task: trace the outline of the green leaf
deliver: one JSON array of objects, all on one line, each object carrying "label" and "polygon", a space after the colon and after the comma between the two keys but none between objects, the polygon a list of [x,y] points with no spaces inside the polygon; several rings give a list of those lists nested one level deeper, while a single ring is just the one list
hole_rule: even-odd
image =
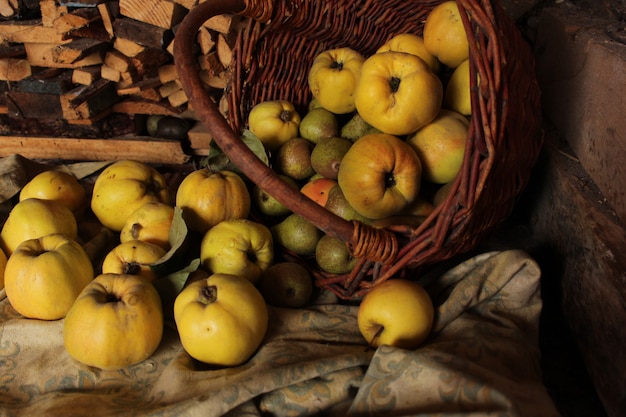
[{"label": "green leaf", "polygon": [[151,270],[155,272],[158,276],[163,276],[168,275],[179,270],[183,267],[183,263],[186,258],[185,253],[185,244],[187,240],[188,232],[188,228],[182,216],[182,209],[175,207],[174,210],[174,214],[169,233],[170,250],[162,257],[158,261],[151,265]]},{"label": "green leaf", "polygon": [[[216,141],[211,141],[209,148],[209,153],[201,165],[215,171],[228,170],[243,175],[241,171],[228,157],[220,148]],[[246,145],[264,164],[269,166],[269,158],[265,148],[260,139],[249,130],[244,130],[240,138]]]},{"label": "green leaf", "polygon": [[153,282],[153,284],[160,296],[163,306],[164,316],[167,318],[173,318],[173,307],[175,299],[184,287],[190,275],[198,269],[200,265],[200,259],[196,258],[191,261],[191,263],[182,269],[160,278]]}]

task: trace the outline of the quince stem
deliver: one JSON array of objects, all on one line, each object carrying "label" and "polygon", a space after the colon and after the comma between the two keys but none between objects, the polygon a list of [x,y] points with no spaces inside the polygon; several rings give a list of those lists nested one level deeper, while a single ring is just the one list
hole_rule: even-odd
[{"label": "quince stem", "polygon": [[203,287],[201,293],[200,291],[199,300],[200,302],[207,305],[212,303],[216,301],[217,299],[217,287],[214,285],[208,285]]}]

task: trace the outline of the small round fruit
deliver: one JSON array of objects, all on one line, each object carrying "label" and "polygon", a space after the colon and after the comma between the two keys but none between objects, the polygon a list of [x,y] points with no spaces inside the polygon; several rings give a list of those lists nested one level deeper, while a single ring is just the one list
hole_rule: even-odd
[{"label": "small round fruit", "polygon": [[429,335],[434,321],[434,308],[430,297],[424,288],[415,282],[404,279],[391,279],[374,287],[363,297],[358,310],[357,319],[359,330],[370,346],[377,347],[384,345],[388,345],[404,349],[415,349],[422,344]]},{"label": "small round fruit", "polygon": [[144,277],[150,281],[154,281],[158,278],[157,274],[151,269],[150,265],[155,263],[165,255],[166,251],[160,246],[139,240],[130,240],[120,244],[111,250],[105,257],[102,264],[102,273],[136,275]]},{"label": "small round fruit", "polygon": [[251,198],[244,180],[236,173],[228,170],[216,171],[204,168],[192,172],[185,177],[179,186],[176,195],[176,204],[182,211],[183,217],[190,229],[203,234],[215,225],[224,220],[238,218],[247,218],[251,207]]},{"label": "small round fruit", "polygon": [[345,155],[342,161],[338,175],[338,182],[348,203],[361,215],[370,219],[378,219],[397,214],[413,201],[418,196],[421,185],[421,162],[412,147],[404,141],[394,136],[386,134],[369,134],[356,141]]},{"label": "small round fruit", "polygon": [[298,181],[310,178],[315,172],[311,163],[311,154],[314,148],[315,144],[307,139],[296,137],[290,139],[279,147],[273,159],[274,164],[274,169],[280,174],[285,175]]},{"label": "small round fruit", "polygon": [[323,235],[317,243],[315,254],[315,259],[319,267],[326,272],[336,274],[344,274],[348,273],[354,269],[359,259],[352,256],[346,243],[342,239],[329,235]]},{"label": "small round fruit", "polygon": [[274,264],[267,269],[262,276],[260,284],[260,290],[267,303],[276,307],[297,308],[304,307],[310,302],[313,292],[313,284],[311,276],[307,269],[299,263],[287,261]]},{"label": "small round fruit", "polygon": [[276,244],[296,254],[303,256],[313,255],[318,241],[322,237],[322,232],[314,224],[304,217],[298,214],[294,213],[287,217],[281,222],[271,227],[271,231]]},{"label": "small round fruit", "polygon": [[[259,185],[255,184],[252,190],[251,195],[252,204],[262,213],[269,216],[282,216],[291,213],[290,209],[280,202],[268,192],[262,189]],[[298,183],[293,179],[285,175],[279,174],[279,177],[294,189],[298,190]]]},{"label": "small round fruit", "polygon": [[312,64],[308,74],[308,84],[312,94],[322,107],[335,114],[346,114],[355,110],[354,94],[360,75],[361,68],[364,58],[361,54],[350,48],[343,48],[329,49],[317,55]]},{"label": "small round fruit", "polygon": [[75,215],[81,213],[86,207],[88,201],[85,189],[74,175],[68,172],[56,170],[49,170],[38,174],[34,177],[21,189],[19,197],[20,201],[30,198],[36,198],[48,200],[56,200],[67,206]]},{"label": "small round fruit", "polygon": [[437,184],[442,184],[450,182],[458,175],[464,160],[465,149],[469,128],[469,121],[462,115],[454,111],[442,110],[435,120],[422,128],[408,138],[407,142],[416,152],[422,164],[422,175],[425,180]]},{"label": "small round fruit", "polygon": [[193,282],[183,289],[176,298],[174,305],[174,316],[180,339],[185,351],[192,357],[204,363],[219,366],[237,366],[247,361],[260,346],[267,330],[269,317],[266,303],[259,290],[249,281],[242,277],[223,274],[213,274],[207,278]]},{"label": "small round fruit", "polygon": [[338,184],[337,180],[323,177],[319,177],[321,178],[316,178],[309,181],[302,186],[300,190],[302,194],[303,194],[321,206],[325,206],[329,196],[330,190]]},{"label": "small round fruit", "polygon": [[339,132],[339,123],[336,115],[330,111],[322,107],[317,107],[307,112],[301,121],[299,128],[300,136],[314,143],[318,143],[322,139],[338,136]]},{"label": "small round fruit", "polygon": [[471,115],[471,96],[470,83],[469,58],[460,64],[453,72],[449,79],[445,89],[443,107],[450,110],[455,111],[463,115],[467,116]]},{"label": "small round fruit", "polygon": [[166,250],[170,249],[169,235],[175,211],[173,206],[159,202],[151,202],[143,205],[131,213],[120,233],[120,242],[124,243],[131,240],[139,240],[154,244],[159,246]]},{"label": "small round fruit", "polygon": [[64,345],[69,355],[77,361],[87,365],[106,370],[114,370],[128,367],[149,358],[157,349],[162,338],[164,322],[161,299],[155,287],[145,279],[135,275],[101,274],[85,287],[72,306],[63,323],[63,331]]},{"label": "small round fruit", "polygon": [[430,53],[438,58],[441,63],[451,68],[456,68],[458,65],[469,57],[469,49],[467,35],[460,15],[460,11],[456,1],[450,0],[439,4],[431,10],[426,19],[423,31],[423,35],[425,47]]},{"label": "small round fruit", "polygon": [[402,33],[393,37],[380,47],[376,52],[377,53],[392,51],[408,53],[419,57],[427,63],[433,72],[437,73],[440,68],[440,64],[436,57],[431,54],[425,47],[423,37],[410,33]]},{"label": "small round fruit", "polygon": [[91,202],[92,210],[100,222],[106,227],[116,232],[120,232],[131,213],[143,205],[150,202],[161,202],[167,204],[171,204],[171,194],[165,178],[153,167],[138,161],[128,160],[122,160],[114,163],[103,170],[95,181]]},{"label": "small round fruit", "polygon": [[219,223],[208,230],[201,241],[200,252],[200,259],[204,267],[213,273],[231,274],[243,277],[256,284],[265,270],[272,264],[274,255],[273,248],[273,237],[269,228],[261,223],[254,222],[248,219],[229,219]]},{"label": "small round fruit", "polygon": [[4,277],[7,260],[7,259],[6,255],[2,249],[0,249],[0,289],[1,291],[4,287]]},{"label": "small round fruit", "polygon": [[69,310],[84,287],[90,283],[94,277],[94,270],[90,259],[80,244],[65,235],[59,234],[51,234],[38,238],[26,240],[19,245],[8,259],[5,271],[5,287],[7,298],[16,311],[25,317],[44,320],[55,320],[63,318]]},{"label": "small round fruit", "polygon": [[46,200],[35,198],[30,198],[18,202],[11,210],[0,234],[2,241],[2,248],[7,256],[10,256],[17,246],[22,242],[26,240],[38,238],[49,234],[58,233],[62,233],[73,239],[77,239],[78,228],[75,216],[69,208],[60,202],[53,200]]},{"label": "small round fruit", "polygon": [[278,147],[292,138],[298,136],[298,130],[301,119],[294,106],[291,102],[283,100],[272,100],[262,102],[254,106],[251,110],[248,116],[248,121],[249,129],[263,144],[269,151],[275,151]]},{"label": "small round fruit", "polygon": [[348,139],[340,137],[333,137],[320,140],[315,146],[311,153],[311,166],[316,173],[326,178],[335,179],[336,181],[340,165],[344,155],[352,145],[352,141]]},{"label": "small round fruit", "polygon": [[363,63],[360,80],[356,88],[354,97],[356,108],[361,117],[370,125],[382,132],[394,135],[404,135],[412,133],[435,118],[441,107],[443,96],[443,86],[440,79],[423,60],[414,55],[400,52],[390,51],[373,54]]}]

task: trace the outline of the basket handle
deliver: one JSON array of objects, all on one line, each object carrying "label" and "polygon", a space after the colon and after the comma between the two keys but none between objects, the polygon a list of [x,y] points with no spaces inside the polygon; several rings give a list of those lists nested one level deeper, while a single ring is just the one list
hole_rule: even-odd
[{"label": "basket handle", "polygon": [[393,263],[399,250],[396,236],[388,230],[375,228],[356,221],[349,222],[329,211],[290,186],[252,152],[231,128],[203,87],[199,74],[193,48],[198,31],[204,22],[213,16],[232,13],[241,14],[247,7],[246,0],[208,0],[194,7],[185,17],[177,29],[174,50],[174,60],[182,86],[193,108],[200,120],[207,128],[221,149],[229,158],[247,177],[293,212],[301,215],[325,233],[335,236],[346,242],[353,256],[387,264]]}]

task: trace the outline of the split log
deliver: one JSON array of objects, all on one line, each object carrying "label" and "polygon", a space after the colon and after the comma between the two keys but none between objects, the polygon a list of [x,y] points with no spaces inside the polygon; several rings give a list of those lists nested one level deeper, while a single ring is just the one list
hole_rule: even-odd
[{"label": "split log", "polygon": [[71,71],[57,68],[44,68],[36,71],[29,77],[15,83],[13,90],[22,92],[52,94],[59,95],[71,90],[74,86],[71,79]]},{"label": "split log", "polygon": [[25,46],[28,60],[32,66],[59,68],[76,68],[100,64],[102,63],[102,58],[101,54],[97,52],[71,63],[60,63],[55,61],[53,50],[59,44],[39,43],[27,43]]},{"label": "split log", "polygon": [[72,81],[74,84],[85,85],[90,85],[97,80],[101,78],[101,66],[97,65],[87,67],[79,68],[74,69],[72,73]]},{"label": "split log", "polygon": [[54,62],[62,64],[71,64],[77,61],[95,53],[99,54],[103,54],[105,50],[111,46],[108,43],[93,39],[85,38],[78,38],[67,43],[56,46],[51,49],[51,52]]},{"label": "split log", "polygon": [[41,20],[43,27],[54,28],[54,21],[64,15],[70,12],[67,6],[59,6],[55,0],[41,0],[40,3]]},{"label": "split log", "polygon": [[129,39],[140,45],[152,48],[158,48],[162,49],[172,41],[174,35],[172,29],[159,27],[133,19],[125,17],[119,17],[114,21],[112,26],[115,36],[122,38]]},{"label": "split log", "polygon": [[53,21],[53,27],[59,34],[63,34],[88,26],[97,20],[102,19],[97,9],[91,8],[81,8],[72,11],[66,14],[63,14]]},{"label": "split log", "polygon": [[121,15],[165,29],[170,29],[182,21],[188,10],[179,4],[166,0],[120,0],[119,3]]},{"label": "split log", "polygon": [[27,59],[21,58],[0,58],[0,80],[5,81],[18,81],[28,77],[32,74],[32,68],[30,64]]},{"label": "split log", "polygon": [[15,21],[6,21],[0,22],[0,42],[5,42],[25,44],[32,43],[62,43],[68,41],[52,27],[44,27],[41,23],[41,19],[33,19],[35,20]]},{"label": "split log", "polygon": [[105,79],[101,79],[88,86],[79,86],[68,92],[60,96],[60,101],[64,119],[69,120],[84,119],[88,119],[110,109],[115,102],[119,101],[119,97],[116,92],[113,82]]}]

